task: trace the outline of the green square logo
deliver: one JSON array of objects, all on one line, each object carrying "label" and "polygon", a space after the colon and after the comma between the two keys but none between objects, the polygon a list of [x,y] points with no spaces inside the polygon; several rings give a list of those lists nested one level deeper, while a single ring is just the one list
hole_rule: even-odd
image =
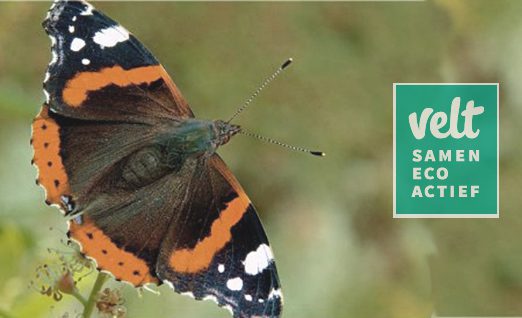
[{"label": "green square logo", "polygon": [[499,218],[499,180],[498,176],[499,150],[499,119],[498,84],[411,84],[395,83],[394,88],[394,194],[393,209],[395,218]]}]

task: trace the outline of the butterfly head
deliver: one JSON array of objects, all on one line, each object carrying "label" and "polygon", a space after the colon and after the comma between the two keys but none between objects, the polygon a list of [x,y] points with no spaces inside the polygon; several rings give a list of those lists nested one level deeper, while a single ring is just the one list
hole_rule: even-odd
[{"label": "butterfly head", "polygon": [[214,120],[214,125],[216,133],[216,144],[219,146],[226,144],[230,139],[231,137],[235,135],[241,131],[241,127],[239,125],[231,124],[227,122],[220,120],[216,120],[215,122]]}]

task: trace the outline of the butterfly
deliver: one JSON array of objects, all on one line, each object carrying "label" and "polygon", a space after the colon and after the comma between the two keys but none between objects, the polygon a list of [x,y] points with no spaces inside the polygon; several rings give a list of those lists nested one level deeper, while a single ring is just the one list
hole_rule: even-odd
[{"label": "butterfly", "polygon": [[117,279],[139,287],[150,283],[170,285],[176,292],[201,300],[209,299],[230,310],[234,317],[280,317],[282,309],[282,294],[272,251],[256,211],[240,184],[216,152],[217,148],[227,143],[242,128],[229,122],[196,119],[188,104],[162,65],[128,30],[84,1],[55,1],[42,24],[52,43],[52,59],[45,74],[44,89],[46,100],[32,125],[33,162],[38,171],[37,183],[45,189],[45,200],[48,205],[56,205],[68,218],[68,236],[80,245],[82,253],[95,261],[99,270],[111,273]]}]

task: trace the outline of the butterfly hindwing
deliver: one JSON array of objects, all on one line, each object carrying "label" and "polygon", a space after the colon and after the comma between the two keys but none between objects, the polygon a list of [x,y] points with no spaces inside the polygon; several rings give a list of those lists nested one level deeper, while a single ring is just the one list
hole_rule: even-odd
[{"label": "butterfly hindwing", "polygon": [[[187,219],[172,223],[161,249],[157,269],[158,278],[170,285],[178,292],[190,295],[197,299],[212,299],[222,306],[230,309],[235,317],[278,317],[281,311],[282,299],[278,277],[271,249],[256,211],[240,185],[223,162],[216,154],[205,165],[208,176],[196,181],[195,187],[206,190],[204,194],[195,189],[190,193],[198,193],[197,197],[202,207],[186,206],[182,214],[191,216]],[[194,229],[203,229],[200,236],[189,235]]]},{"label": "butterfly hindwing", "polygon": [[[155,175],[142,186],[135,186],[125,174],[128,168],[142,162],[143,153],[152,152],[157,149],[155,137],[163,125],[159,123],[153,127],[145,124],[130,124],[115,122],[103,122],[82,120],[66,117],[50,111],[45,104],[33,124],[33,147],[35,152],[33,162],[38,168],[39,173],[37,181],[46,191],[46,203],[58,205],[67,214],[81,216],[71,221],[69,235],[81,245],[83,253],[95,259],[99,268],[110,272],[118,279],[127,281],[137,286],[150,282],[156,282],[155,273],[156,254],[166,229],[167,221],[161,218],[172,214],[178,194],[171,191],[173,183],[165,184],[168,179],[161,179],[171,171],[168,167],[163,168],[162,156],[155,157],[158,161],[156,165],[144,172],[154,171]],[[178,183],[182,183],[180,176]]]},{"label": "butterfly hindwing", "polygon": [[96,259],[99,268],[111,272],[118,279],[125,280],[137,286],[151,282],[168,284],[180,293],[191,296],[199,300],[210,299],[231,310],[235,317],[279,317],[282,305],[282,295],[272,252],[257,213],[242,188],[219,157],[214,154],[211,159],[190,160],[180,170],[134,192],[109,191],[105,184],[96,185],[104,194],[97,193],[91,206],[87,206],[81,224],[70,222],[70,236],[82,244],[83,252]]},{"label": "butterfly hindwing", "polygon": [[31,163],[36,166],[38,170],[36,183],[43,187],[45,191],[45,201],[48,205],[53,204],[61,206],[61,197],[70,193],[69,182],[69,178],[65,170],[63,161],[60,153],[61,151],[60,128],[57,122],[50,115],[49,106],[44,104],[32,124],[32,133],[31,144],[34,150],[34,155]]},{"label": "butterfly hindwing", "polygon": [[157,280],[156,266],[161,245],[169,230],[169,226],[174,218],[179,218],[182,207],[185,203],[181,198],[189,191],[188,186],[184,181],[195,173],[195,163],[187,163],[176,173],[167,174],[150,184],[137,188],[119,187],[110,177],[114,174],[109,173],[96,184],[96,192],[90,194],[82,215],[82,222],[70,222],[69,234],[73,239],[81,244],[83,252],[96,260],[98,267],[111,273],[118,279],[129,282],[135,286],[140,286],[147,283],[161,283]]}]

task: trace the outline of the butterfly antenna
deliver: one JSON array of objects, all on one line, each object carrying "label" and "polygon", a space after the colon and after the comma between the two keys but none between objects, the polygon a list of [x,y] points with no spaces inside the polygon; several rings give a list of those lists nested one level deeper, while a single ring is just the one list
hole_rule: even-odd
[{"label": "butterfly antenna", "polygon": [[264,80],[264,81],[251,96],[247,99],[241,107],[239,107],[232,117],[226,122],[229,123],[238,116],[241,112],[245,110],[249,105],[259,94],[266,86],[280,75],[282,71],[286,68],[292,63],[293,59],[289,58],[270,76]]},{"label": "butterfly antenna", "polygon": [[294,151],[302,152],[311,154],[315,156],[323,157],[327,154],[321,151],[313,151],[306,148],[290,145],[258,134],[248,131],[243,128],[240,129],[242,130],[238,133],[248,136],[253,137],[262,141],[269,143],[278,145],[291,150]]}]

